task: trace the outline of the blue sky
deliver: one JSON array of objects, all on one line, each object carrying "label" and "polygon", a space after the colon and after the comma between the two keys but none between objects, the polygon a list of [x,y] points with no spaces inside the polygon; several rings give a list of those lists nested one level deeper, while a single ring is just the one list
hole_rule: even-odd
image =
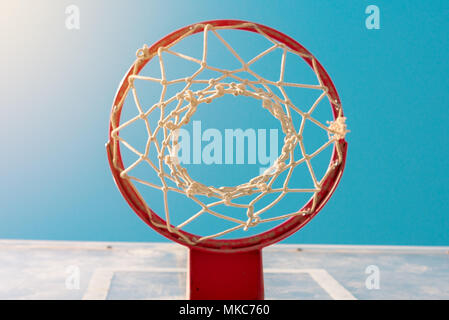
[{"label": "blue sky", "polygon": [[[145,43],[150,44],[173,30],[195,22],[221,18],[249,20],[270,26],[296,39],[315,55],[326,68],[339,92],[351,132],[347,137],[349,148],[346,170],[335,194],[316,218],[286,242],[303,243],[426,245],[449,245],[449,194],[447,186],[448,132],[449,115],[447,98],[449,65],[448,56],[449,4],[444,1],[253,1],[73,1],[15,1],[0,4],[2,53],[0,64],[2,87],[0,107],[4,116],[0,132],[2,148],[0,190],[0,238],[129,241],[166,241],[137,218],[120,195],[112,180],[104,147],[107,137],[108,118],[113,96],[121,78],[134,59],[135,50]],[[72,3],[80,8],[80,30],[65,29],[65,8]],[[380,30],[367,30],[365,8],[372,3],[380,8]]]}]

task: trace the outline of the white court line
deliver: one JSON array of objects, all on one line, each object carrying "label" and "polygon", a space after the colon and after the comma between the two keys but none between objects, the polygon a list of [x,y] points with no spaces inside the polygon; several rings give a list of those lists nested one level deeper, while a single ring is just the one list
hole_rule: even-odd
[{"label": "white court line", "polygon": [[113,270],[103,269],[97,269],[94,273],[91,278],[87,289],[82,299],[85,300],[106,300],[107,296],[113,276],[114,272]]},{"label": "white court line", "polygon": [[[117,269],[110,269],[102,268],[100,269],[96,269],[92,276],[87,289],[83,297],[83,300],[105,300],[107,296],[113,276],[114,272],[148,272],[171,273],[178,273],[187,272],[186,268],[129,268],[121,270]],[[334,300],[357,300],[354,296],[337,281],[324,269],[278,269],[269,268],[264,269],[264,273],[271,274],[297,274],[302,273],[309,274],[314,281]]]},{"label": "white court line", "polygon": [[332,299],[337,300],[356,300],[356,298],[337,281],[324,269],[316,269],[309,273],[312,278],[327,292]]},{"label": "white court line", "polygon": [[333,299],[336,300],[357,300],[354,296],[329,274],[325,269],[268,269],[268,268],[264,270],[264,273],[287,274],[304,273],[309,274],[316,283]]},{"label": "white court line", "polygon": [[163,273],[161,272],[177,273],[186,272],[186,270],[182,268],[129,268],[121,270],[122,269],[112,269],[100,268],[95,270],[91,278],[85,293],[82,299],[85,300],[106,300],[107,296],[113,276],[115,272],[156,272]]}]

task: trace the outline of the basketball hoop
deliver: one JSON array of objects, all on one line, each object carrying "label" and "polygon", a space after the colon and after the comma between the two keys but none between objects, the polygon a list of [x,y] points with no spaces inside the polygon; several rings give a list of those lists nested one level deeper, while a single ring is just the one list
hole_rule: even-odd
[{"label": "basketball hoop", "polygon": [[[137,58],[122,81],[116,94],[110,118],[109,140],[106,146],[112,174],[121,193],[140,218],[151,227],[164,236],[189,248],[188,296],[192,299],[264,299],[261,249],[288,237],[309,222],[324,206],[334,191],[343,173],[347,151],[345,118],[337,92],[329,76],[316,58],[295,40],[271,28],[251,22],[232,20],[216,20],[194,24],[175,31],[149,47],[145,46],[137,51]],[[177,158],[178,140],[178,130],[189,123],[198,108],[225,95],[239,95],[254,98],[279,122],[285,137],[281,153],[272,166],[261,174],[240,185],[219,187],[209,186],[193,179]],[[249,61],[244,61],[229,43],[218,33],[224,29],[258,34],[267,40],[267,49]],[[238,70],[227,70],[208,65],[208,35],[217,37],[242,65]],[[316,76],[318,84],[298,84],[284,81],[285,59],[287,53],[292,53],[307,64]],[[170,211],[166,195],[170,192],[181,194],[198,204],[201,209],[181,224],[172,225],[170,217],[176,214]],[[251,70],[252,64],[275,49],[283,49],[280,77],[277,81],[267,80]],[[235,226],[213,234],[197,235],[183,230],[186,225],[206,213],[235,224]],[[198,71],[181,79],[170,80],[166,79],[162,57],[163,52],[198,64]],[[311,198],[298,210],[281,214],[275,217],[264,218],[264,213],[275,206],[287,193],[311,192]],[[306,154],[303,142],[303,130],[305,121],[310,121],[327,132],[328,141],[314,153]],[[148,132],[145,151],[139,151],[119,135],[119,131],[139,121],[144,122]],[[134,81],[147,81],[160,84],[162,93],[159,100],[146,110],[137,97]],[[283,87],[321,90],[322,94],[308,110],[302,110],[289,99]],[[190,36],[203,32],[203,57],[199,59],[174,51],[173,47]],[[315,184],[313,189],[289,188],[289,181],[292,173],[298,165],[306,165]],[[328,169],[321,179],[316,177],[310,160],[327,147],[333,150]],[[138,190],[137,184],[160,190],[164,204],[164,214],[153,212],[150,201],[161,201],[157,199],[145,199]],[[276,227],[256,235],[235,239],[222,239],[238,230],[248,230],[263,223],[280,221]],[[312,114],[316,107],[326,97],[329,101],[333,116],[326,125],[313,118]],[[120,121],[125,99],[129,93],[134,96],[138,115],[125,123]],[[160,181],[148,181],[144,178],[131,175],[132,170],[141,163],[148,164],[157,175]],[[139,75],[151,59],[160,59],[161,78]],[[242,208],[242,219],[227,216],[225,212],[214,210],[219,205]],[[255,210],[254,205],[260,198],[276,192],[281,195],[262,209]],[[121,148],[126,148],[136,155],[137,160],[129,166],[124,165]],[[165,95],[168,86],[180,83],[185,84],[184,88],[171,97]],[[160,110],[161,116],[156,126],[151,127],[148,118],[154,110]],[[203,79],[199,76],[205,69],[220,73],[219,77]],[[272,184],[283,172],[286,176],[282,188],[275,189]],[[249,195],[255,196],[248,204],[237,204],[235,200]],[[298,130],[292,116],[293,111],[301,116],[301,123]],[[157,162],[149,160],[150,151],[157,152]],[[252,79],[242,78],[238,72],[246,72],[252,75]],[[215,201],[205,204],[199,197],[206,197]],[[269,86],[277,87],[282,95],[275,94]],[[201,90],[193,90],[191,84],[202,85]],[[303,156],[299,160],[294,157],[295,150]],[[173,102],[175,107],[168,111],[167,106]]]}]

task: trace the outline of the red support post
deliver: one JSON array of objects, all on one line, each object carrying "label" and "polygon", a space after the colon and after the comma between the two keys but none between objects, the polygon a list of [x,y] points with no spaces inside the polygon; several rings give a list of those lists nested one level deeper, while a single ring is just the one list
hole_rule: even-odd
[{"label": "red support post", "polygon": [[187,282],[187,294],[189,299],[194,300],[264,300],[264,293],[262,257],[261,249],[244,252],[215,252],[189,248],[189,256]]}]

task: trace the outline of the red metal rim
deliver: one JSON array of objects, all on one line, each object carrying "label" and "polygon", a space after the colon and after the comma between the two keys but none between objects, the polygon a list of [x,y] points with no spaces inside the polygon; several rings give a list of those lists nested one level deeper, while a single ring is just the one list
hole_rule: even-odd
[{"label": "red metal rim", "polygon": [[[347,143],[343,139],[338,142],[342,152],[342,160],[324,182],[323,187],[318,194],[318,202],[313,212],[305,216],[297,216],[291,218],[274,228],[260,234],[244,238],[219,240],[215,239],[207,239],[193,246],[198,249],[238,252],[259,249],[282,240],[297,231],[310,221],[324,206],[334,191],[340,180],[345,166],[347,150]],[[164,236],[183,245],[193,247],[178,235],[159,225],[165,225],[165,221],[150,209],[152,216],[151,220],[147,213],[147,206],[137,194],[135,188],[131,182],[119,176],[124,167],[120,153],[120,146],[118,141],[111,138],[112,131],[120,122],[121,106],[117,106],[128,91],[129,86],[128,77],[133,73],[134,65],[132,65],[120,84],[115,97],[110,119],[109,136],[109,141],[106,146],[109,162],[114,180],[123,196],[139,217],[152,228]],[[283,43],[291,49],[312,56],[305,48],[293,39],[267,26],[240,20],[214,20],[200,23],[204,25],[208,24],[220,27],[228,26],[237,29],[253,32],[257,32],[254,27],[249,26],[235,27],[247,23],[255,25],[266,34],[279,42]],[[339,113],[337,106],[341,105],[336,89],[326,71],[315,58],[317,70],[324,85],[328,88],[328,92],[331,98],[331,106],[335,120]],[[168,45],[190,30],[197,24],[192,24],[171,33],[154,44],[149,48],[149,52],[157,52],[159,47]],[[191,240],[200,238],[193,234],[179,230],[184,236]],[[149,58],[138,66],[136,73],[140,72],[151,58]],[[338,159],[337,149],[335,145],[334,148],[331,163]],[[312,68],[312,58],[303,57],[307,64]],[[306,209],[312,207],[312,198],[302,208]],[[202,32],[204,28],[198,28],[194,33]],[[114,163],[114,150],[116,146],[115,161]]]}]

